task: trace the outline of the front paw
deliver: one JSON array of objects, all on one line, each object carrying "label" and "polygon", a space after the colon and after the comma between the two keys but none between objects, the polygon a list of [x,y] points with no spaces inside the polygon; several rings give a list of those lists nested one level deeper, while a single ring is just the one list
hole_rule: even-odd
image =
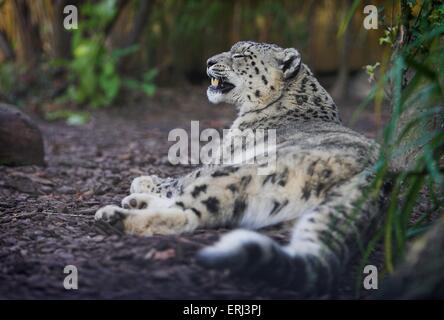
[{"label": "front paw", "polygon": [[124,221],[128,216],[129,215],[127,211],[117,206],[113,205],[108,205],[101,208],[96,212],[95,216],[95,220],[97,221],[101,221],[105,222],[118,229],[123,231],[124,229]]},{"label": "front paw", "polygon": [[134,193],[124,198],[121,203],[122,207],[126,209],[144,209],[148,208],[148,207],[151,201],[152,203],[153,198],[151,195],[144,193]]},{"label": "front paw", "polygon": [[134,179],[131,184],[130,191],[131,194],[136,193],[154,193],[157,185],[161,182],[160,178],[154,175],[150,175],[152,176],[142,176]]},{"label": "front paw", "polygon": [[174,199],[165,198],[155,195],[148,194],[144,193],[134,193],[124,198],[121,203],[124,209],[153,209],[155,210],[170,207],[174,203]]}]

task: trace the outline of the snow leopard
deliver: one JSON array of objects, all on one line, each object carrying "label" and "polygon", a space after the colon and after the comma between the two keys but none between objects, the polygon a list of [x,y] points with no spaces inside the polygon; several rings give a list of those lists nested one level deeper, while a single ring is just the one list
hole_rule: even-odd
[{"label": "snow leopard", "polygon": [[[284,48],[271,44],[242,41],[232,46],[231,50],[213,56],[207,60],[207,73],[212,82],[207,91],[208,100],[213,104],[226,103],[234,105],[239,113],[229,129],[236,136],[250,130],[262,130],[275,133],[274,151],[276,160],[271,171],[259,175],[259,170],[265,166],[266,154],[253,154],[254,161],[212,162],[180,177],[141,176],[132,181],[129,195],[122,200],[121,206],[111,205],[100,208],[94,218],[122,229],[125,233],[143,236],[184,234],[203,228],[233,228],[213,245],[204,248],[197,253],[197,262],[208,269],[226,270],[245,277],[293,288],[307,294],[322,294],[330,291],[351,258],[358,250],[359,244],[365,244],[378,216],[379,199],[365,194],[374,179],[373,168],[377,159],[379,146],[376,142],[342,125],[336,104],[301,58],[300,52],[293,48]],[[287,244],[278,242],[260,232],[262,228],[281,225],[291,229]],[[239,152],[239,148],[231,148],[223,142],[221,151]]]}]

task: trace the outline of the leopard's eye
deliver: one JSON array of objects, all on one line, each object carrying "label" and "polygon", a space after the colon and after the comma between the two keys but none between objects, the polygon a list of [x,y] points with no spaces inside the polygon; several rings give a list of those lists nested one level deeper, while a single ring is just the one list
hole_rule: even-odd
[{"label": "leopard's eye", "polygon": [[238,58],[242,58],[246,56],[243,54],[233,54],[232,57],[234,59]]}]

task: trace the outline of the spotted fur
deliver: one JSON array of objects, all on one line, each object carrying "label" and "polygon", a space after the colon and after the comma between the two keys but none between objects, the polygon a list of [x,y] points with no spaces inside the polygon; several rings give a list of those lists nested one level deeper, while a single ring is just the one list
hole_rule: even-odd
[{"label": "spotted fur", "polygon": [[[257,156],[255,164],[207,165],[183,177],[162,179],[153,175],[136,178],[131,185],[131,195],[122,200],[122,208],[108,205],[96,212],[96,219],[122,226],[127,233],[149,236],[156,234],[175,234],[191,232],[199,228],[213,228],[222,227],[241,228],[223,236],[218,243],[202,250],[198,256],[198,261],[207,268],[227,269],[248,277],[272,282],[277,285],[294,287],[305,293],[319,293],[329,291],[355,250],[356,244],[365,241],[371,226],[378,220],[377,199],[362,200],[366,188],[372,180],[372,167],[375,161],[378,147],[376,143],[342,125],[335,103],[301,59],[299,52],[292,48],[284,49],[274,45],[240,41],[228,51],[209,58],[207,72],[210,77],[223,79],[234,87],[230,90],[221,91],[209,86],[207,94],[211,103],[227,102],[237,106],[238,115],[231,127],[241,135],[247,130],[276,129],[276,166],[274,171],[264,175],[258,175],[258,169],[264,166],[264,157]],[[287,245],[283,246],[253,230],[278,224],[292,225],[292,236]],[[141,209],[140,202],[148,207]],[[230,147],[229,152],[239,152]]]}]

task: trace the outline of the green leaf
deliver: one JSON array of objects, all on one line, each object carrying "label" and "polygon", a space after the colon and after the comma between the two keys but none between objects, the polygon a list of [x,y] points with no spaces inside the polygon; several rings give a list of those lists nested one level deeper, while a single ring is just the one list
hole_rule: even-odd
[{"label": "green leaf", "polygon": [[70,115],[69,115],[66,121],[67,124],[72,125],[81,125],[86,124],[89,120],[89,114],[87,113],[74,113]]},{"label": "green leaf", "polygon": [[153,96],[155,93],[156,89],[155,85],[151,84],[146,84],[146,83],[142,85],[142,88],[143,92],[149,96]]},{"label": "green leaf", "polygon": [[138,44],[134,44],[134,45],[128,47],[116,49],[112,51],[112,57],[116,59],[119,59],[123,57],[134,53],[138,51],[139,50],[139,46]]},{"label": "green leaf", "polygon": [[338,30],[337,37],[342,37],[347,28],[352,18],[355,13],[361,2],[361,0],[354,0],[353,4],[352,5],[348,11],[346,15],[345,19],[342,20]]},{"label": "green leaf", "polygon": [[158,73],[158,70],[155,68],[153,68],[143,74],[143,78],[144,82],[152,82],[154,80]]},{"label": "green leaf", "polygon": [[82,125],[88,122],[90,118],[90,114],[87,112],[83,112],[67,110],[56,110],[58,111],[46,112],[45,117],[48,121],[65,120],[67,124],[72,125]]}]

